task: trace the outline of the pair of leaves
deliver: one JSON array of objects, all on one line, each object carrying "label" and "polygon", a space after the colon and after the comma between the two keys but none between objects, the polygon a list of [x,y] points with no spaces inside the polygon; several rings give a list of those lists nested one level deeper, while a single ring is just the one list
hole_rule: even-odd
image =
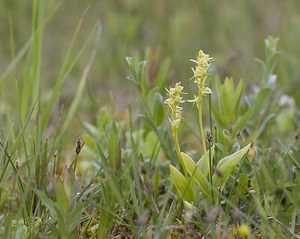
[{"label": "pair of leaves", "polygon": [[197,191],[197,186],[195,192],[191,187],[191,181],[194,182],[193,185],[199,185],[201,191],[204,198],[211,198],[210,187],[211,187],[207,179],[207,177],[209,170],[209,151],[211,151],[211,156],[213,159],[214,145],[206,154],[202,156],[196,164],[192,158],[188,155],[184,153],[181,153],[182,158],[187,171],[190,174],[191,178],[185,178],[174,166],[170,165],[170,170],[175,186],[181,197],[183,199],[188,202],[193,202],[194,204],[197,200],[197,197],[194,196]]},{"label": "pair of leaves", "polygon": [[[211,188],[212,187],[216,190],[220,187],[224,187],[224,186],[235,168],[240,161],[246,154],[252,144],[248,144],[243,148],[232,154],[221,159],[218,163],[216,167],[218,171],[218,174],[214,174],[212,178],[212,186],[207,178],[209,166],[207,161],[209,152],[207,152],[196,164],[194,161],[188,154],[182,153],[183,162],[191,178],[199,186],[203,196],[203,198],[207,198],[212,199]],[[182,199],[188,202],[196,202],[195,193],[193,186],[194,185],[190,183],[190,179],[184,177],[174,166],[170,165],[170,169],[174,184]]]}]

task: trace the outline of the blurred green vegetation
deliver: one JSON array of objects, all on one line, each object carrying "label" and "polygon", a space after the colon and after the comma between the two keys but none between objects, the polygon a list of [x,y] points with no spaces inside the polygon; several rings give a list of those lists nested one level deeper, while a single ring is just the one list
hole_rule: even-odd
[{"label": "blurred green vegetation", "polygon": [[[98,18],[102,25],[102,33],[97,55],[89,77],[89,83],[94,94],[101,99],[106,99],[108,91],[113,91],[125,97],[117,99],[121,106],[130,100],[130,89],[121,87],[127,84],[126,77],[128,73],[125,57],[130,56],[144,55],[144,50],[148,47],[152,50],[148,60],[151,76],[155,75],[162,60],[167,57],[172,58],[171,64],[170,79],[174,81],[186,79],[190,74],[190,64],[186,59],[194,58],[196,51],[201,48],[217,59],[214,64],[216,72],[221,75],[221,80],[226,76],[231,76],[236,80],[245,79],[247,89],[260,80],[260,65],[255,61],[255,57],[263,58],[264,54],[263,42],[268,34],[280,38],[279,47],[283,52],[277,72],[280,86],[284,92],[293,96],[299,105],[300,97],[294,84],[300,83],[300,75],[298,68],[300,61],[300,47],[299,43],[300,35],[300,4],[299,0],[281,1],[266,0],[234,1],[213,1],[209,0],[193,1],[181,1],[177,0],[167,1],[154,0],[150,1],[130,0],[106,0],[96,1],[54,0],[46,3],[45,16],[49,16],[52,11],[58,6],[58,10],[45,27],[45,32],[43,56],[43,70],[42,74],[46,83],[54,80],[66,49],[82,14],[86,8],[88,13],[84,16],[83,29],[80,33],[80,38],[77,42],[79,49]],[[22,47],[31,34],[31,1],[11,0],[2,0],[0,11],[0,33],[1,37],[0,54],[0,70],[6,69],[11,57],[9,23],[11,19],[14,37],[14,47],[16,53]],[[72,74],[75,79],[82,72],[87,60],[84,56],[77,64]],[[71,83],[64,87],[66,98],[70,95],[73,88]]]}]

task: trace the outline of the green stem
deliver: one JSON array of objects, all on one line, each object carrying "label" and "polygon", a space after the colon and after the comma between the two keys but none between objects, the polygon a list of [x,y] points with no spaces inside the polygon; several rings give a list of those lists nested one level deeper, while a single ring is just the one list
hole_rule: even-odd
[{"label": "green stem", "polygon": [[206,146],[205,137],[203,126],[202,116],[203,114],[203,108],[202,104],[203,100],[203,96],[200,92],[199,97],[199,101],[197,102],[198,114],[198,125],[200,133],[200,135],[202,142],[203,152],[206,158],[206,160],[209,164],[209,179],[211,187],[211,191],[212,201],[214,205],[214,197],[212,181],[212,164],[210,158],[209,160],[209,155],[206,154],[207,150]]},{"label": "green stem", "polygon": [[204,131],[203,127],[202,114],[203,114],[202,111],[202,103],[203,97],[201,94],[199,97],[199,101],[197,102],[198,112],[198,125],[200,133],[200,136],[202,141],[202,145],[204,153],[205,155],[207,151],[206,147]]},{"label": "green stem", "polygon": [[180,162],[182,169],[183,167],[184,175],[187,177],[188,176],[186,168],[184,164],[183,159],[181,153],[180,146],[179,144],[177,131],[178,125],[172,125],[172,132],[174,140],[176,152]]}]

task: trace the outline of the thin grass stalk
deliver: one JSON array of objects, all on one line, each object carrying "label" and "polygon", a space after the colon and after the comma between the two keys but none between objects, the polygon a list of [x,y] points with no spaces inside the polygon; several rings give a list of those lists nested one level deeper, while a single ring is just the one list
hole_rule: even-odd
[{"label": "thin grass stalk", "polygon": [[[212,201],[214,205],[215,199],[214,201],[214,196],[212,181],[212,177],[213,171],[212,173],[213,169],[212,171],[213,163],[213,161],[211,153],[211,150],[209,150],[209,178],[211,186],[211,191]],[[209,116],[210,128],[210,132],[212,136],[212,126],[213,128],[212,123],[212,118],[211,101],[211,94],[209,94]],[[210,82],[210,89],[211,87],[211,80]]]}]

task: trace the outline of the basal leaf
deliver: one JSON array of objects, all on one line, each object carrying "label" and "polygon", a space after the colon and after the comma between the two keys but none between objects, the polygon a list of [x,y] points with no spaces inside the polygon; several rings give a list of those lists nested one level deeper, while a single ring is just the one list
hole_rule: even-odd
[{"label": "basal leaf", "polygon": [[170,165],[170,170],[172,177],[174,183],[176,188],[182,199],[187,201],[190,202],[194,202],[195,200],[192,189],[192,185],[191,182],[182,175],[179,170],[177,170],[174,166]]},{"label": "basal leaf", "polygon": [[200,169],[204,176],[207,176],[209,171],[209,154],[211,151],[211,157],[213,160],[214,154],[214,146],[215,148],[214,144],[206,153],[207,154],[203,155],[202,156],[197,163],[196,162],[198,168]]},{"label": "basal leaf", "polygon": [[250,147],[251,143],[249,144],[240,150],[228,156],[227,156],[220,160],[216,167],[219,173],[213,175],[213,184],[215,187],[224,186],[226,182],[238,163],[248,151],[248,150]]},{"label": "basal leaf", "polygon": [[190,156],[184,153],[181,153],[183,160],[185,166],[188,172],[198,185],[200,185],[200,189],[203,194],[204,197],[208,197],[211,198],[210,191],[210,187],[209,182],[208,182],[206,177],[202,172],[199,167],[198,167]]}]

